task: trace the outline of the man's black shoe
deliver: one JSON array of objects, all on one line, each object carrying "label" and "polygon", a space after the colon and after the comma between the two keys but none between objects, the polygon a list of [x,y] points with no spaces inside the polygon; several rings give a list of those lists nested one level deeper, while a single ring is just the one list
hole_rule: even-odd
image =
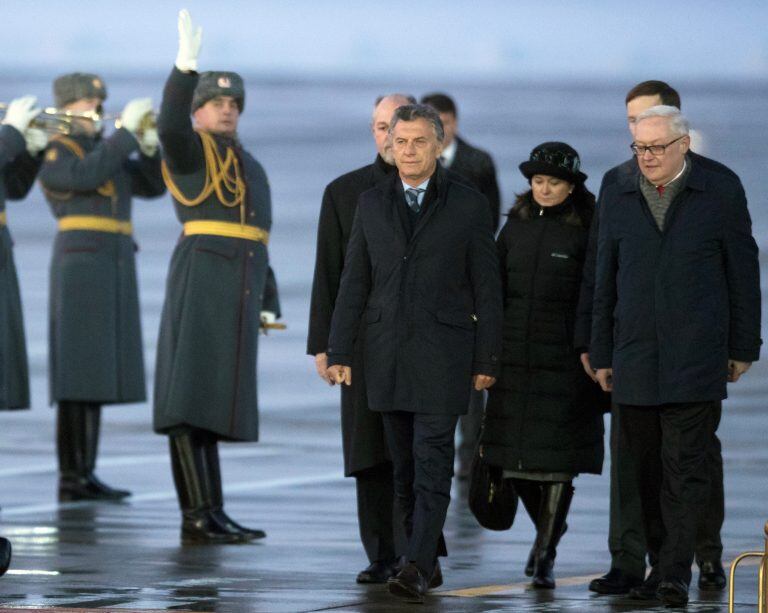
[{"label": "man's black shoe", "polygon": [[397,574],[396,563],[392,561],[383,561],[379,560],[372,563],[357,575],[356,582],[362,584],[381,584],[386,583],[389,579]]},{"label": "man's black shoe", "polygon": [[656,568],[652,568],[651,572],[642,584],[629,590],[628,595],[629,598],[639,600],[658,600],[657,592],[661,581],[661,577],[659,572]]},{"label": "man's black shoe", "polygon": [[658,589],[658,599],[662,601],[666,606],[673,607],[678,607],[686,605],[689,599],[688,594],[688,587],[681,579],[670,579],[660,582]]},{"label": "man's black shoe", "polygon": [[411,562],[402,569],[396,576],[388,580],[388,589],[391,594],[408,602],[413,603],[423,603],[425,595],[428,589],[428,584],[427,579],[414,563]]},{"label": "man's black shoe", "polygon": [[633,588],[639,587],[643,583],[643,579],[637,576],[631,575],[620,569],[616,568],[611,568],[607,574],[591,581],[588,587],[590,591],[606,595],[613,595],[626,594]]},{"label": "man's black shoe", "polygon": [[726,585],[726,575],[722,563],[718,560],[713,561],[708,561],[700,563],[700,570],[698,582],[698,586],[700,590],[709,591],[719,591],[724,589]]}]

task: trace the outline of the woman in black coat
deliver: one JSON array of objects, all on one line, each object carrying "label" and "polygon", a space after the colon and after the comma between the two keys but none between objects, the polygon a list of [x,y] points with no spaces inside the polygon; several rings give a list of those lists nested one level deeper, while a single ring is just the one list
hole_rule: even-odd
[{"label": "woman in black coat", "polygon": [[504,468],[504,477],[511,480],[536,527],[537,535],[525,572],[533,577],[533,587],[554,588],[553,567],[557,544],[566,527],[565,521],[573,494],[572,480],[579,472],[601,473],[603,457],[603,430],[602,411],[609,399],[583,370],[572,340],[583,262],[596,198],[584,186],[586,175],[579,171],[580,161],[577,152],[565,143],[549,142],[537,146],[520,168],[532,188],[519,195],[497,240],[504,294],[504,313],[502,371],[496,385],[489,390],[482,440],[482,451],[486,463]]}]

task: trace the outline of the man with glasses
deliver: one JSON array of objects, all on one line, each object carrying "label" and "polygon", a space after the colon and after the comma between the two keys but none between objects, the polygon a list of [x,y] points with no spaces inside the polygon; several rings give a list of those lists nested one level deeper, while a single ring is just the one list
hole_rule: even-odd
[{"label": "man with glasses", "polygon": [[[633,468],[627,454],[618,454],[619,414],[613,409],[611,421],[611,466],[609,544],[612,560],[609,573],[590,582],[589,589],[600,594],[623,594],[633,590],[633,596],[643,596],[643,591],[639,588],[645,575],[646,544],[641,522],[640,499],[633,477]],[[710,478],[710,490],[706,513],[700,517],[696,548],[696,560],[700,569],[698,587],[705,590],[722,590],[726,584],[725,573],[721,561],[722,547],[720,532],[724,518],[723,467],[720,440],[714,434],[709,448],[707,472]],[[591,228],[589,246],[584,268],[574,346],[582,348],[582,362],[588,375],[595,378],[589,362],[589,340],[591,326],[594,268],[597,249],[598,220],[596,215]],[[660,104],[681,108],[680,96],[676,90],[663,81],[652,80],[639,83],[631,88],[625,98],[628,128],[633,138],[637,118],[643,111]],[[605,173],[600,189],[599,204],[606,187],[621,179],[638,176],[640,171],[635,156]],[[689,150],[687,156],[695,163],[716,173],[728,176],[738,181],[738,177],[725,165]],[[717,419],[719,423],[721,408],[718,404]]]},{"label": "man with glasses", "polygon": [[602,189],[589,359],[603,390],[612,391],[619,415],[619,454],[629,454],[641,500],[642,520],[649,556],[655,564],[649,577],[630,594],[676,606],[687,603],[699,518],[705,512],[709,490],[707,459],[728,382],[736,382],[760,356],[760,295],[758,258],[743,188],[737,178],[711,170],[688,155],[690,143],[688,123],[676,107],[659,105],[642,112],[636,119],[632,149],[641,175],[628,174]]}]

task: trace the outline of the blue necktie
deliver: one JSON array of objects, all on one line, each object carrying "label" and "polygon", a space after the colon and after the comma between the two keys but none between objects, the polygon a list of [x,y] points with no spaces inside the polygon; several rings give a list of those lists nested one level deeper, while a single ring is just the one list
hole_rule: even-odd
[{"label": "blue necktie", "polygon": [[419,203],[419,195],[426,190],[418,188],[410,188],[405,190],[405,195],[407,203],[409,207],[413,212],[418,214],[421,209],[421,203]]}]

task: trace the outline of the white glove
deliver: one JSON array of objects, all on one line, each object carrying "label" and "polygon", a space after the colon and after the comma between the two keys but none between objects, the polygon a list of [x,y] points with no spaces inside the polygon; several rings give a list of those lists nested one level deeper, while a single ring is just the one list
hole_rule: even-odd
[{"label": "white glove", "polygon": [[192,22],[190,14],[187,9],[183,9],[179,12],[178,21],[179,45],[175,65],[181,72],[191,72],[197,70],[197,60],[201,44],[202,31],[202,27],[194,28]]},{"label": "white glove", "polygon": [[27,128],[23,134],[26,142],[26,147],[29,154],[34,157],[35,156],[47,147],[49,136],[44,130],[37,128]]},{"label": "white glove", "polygon": [[129,101],[124,108],[120,116],[120,125],[136,136],[138,130],[143,119],[147,114],[152,112],[152,102],[151,98],[140,98]]},{"label": "white glove", "polygon": [[23,135],[29,126],[30,122],[41,112],[40,108],[35,107],[37,100],[35,96],[25,96],[11,101],[7,109],[2,123],[13,127]]},{"label": "white glove", "polygon": [[157,152],[159,144],[159,136],[157,128],[150,128],[145,130],[138,138],[139,146],[142,153],[149,157],[153,157]]},{"label": "white glove", "polygon": [[261,311],[260,315],[260,319],[261,323],[267,325],[276,323],[276,313],[269,311]]}]

